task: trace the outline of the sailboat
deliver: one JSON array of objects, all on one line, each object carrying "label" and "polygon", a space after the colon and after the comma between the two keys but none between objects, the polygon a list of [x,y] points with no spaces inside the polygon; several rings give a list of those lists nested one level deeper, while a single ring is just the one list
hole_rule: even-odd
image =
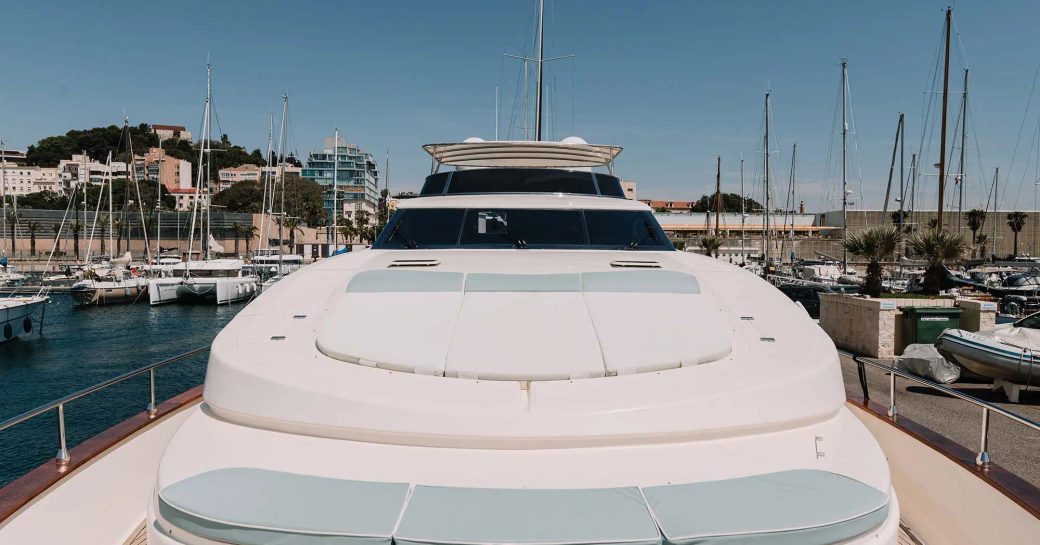
[{"label": "sailboat", "polygon": [[[84,267],[81,280],[72,284],[70,294],[77,303],[84,305],[131,304],[142,301],[147,291],[147,279],[137,270],[131,267],[132,253],[128,251],[122,256],[109,259],[100,265]],[[113,248],[112,236],[115,232],[113,220],[115,213],[113,198],[113,180],[110,167],[109,173],[104,182],[99,198],[99,204],[106,191],[108,196],[107,232],[109,240],[109,248]],[[127,140],[128,169],[133,185],[137,187],[136,169],[133,163],[133,150],[128,119],[124,117],[124,133]],[[112,154],[109,152],[108,161],[109,168],[112,163]],[[141,219],[144,226],[143,209],[141,209]],[[148,243],[146,238],[145,247],[147,253]],[[90,262],[89,250],[86,262]],[[141,203],[139,193],[137,203]]]},{"label": "sailboat", "polygon": [[[35,295],[25,296],[12,296],[0,298],[0,344],[31,333],[37,323],[42,326],[43,315],[48,298],[42,291]],[[8,257],[7,214],[7,191],[6,158],[4,142],[0,139],[0,201],[2,201],[2,215],[0,219],[0,236],[3,240],[0,255],[0,285],[10,282],[20,282],[25,276],[15,272],[8,262]]]},{"label": "sailboat", "polygon": [[[210,133],[212,118],[212,66],[207,64],[207,89],[196,179],[196,190],[189,233],[189,246],[186,260],[170,267],[169,276],[150,279],[147,287],[150,305],[156,305],[182,301],[213,302],[223,304],[247,300],[255,295],[260,279],[246,270],[244,261],[236,258],[214,259],[212,255],[216,243],[209,231],[210,198],[209,189],[210,181],[205,174],[212,154]],[[194,243],[197,223],[199,228],[200,245],[204,250],[203,260],[193,259],[192,244]],[[200,243],[204,234],[206,243]]]}]

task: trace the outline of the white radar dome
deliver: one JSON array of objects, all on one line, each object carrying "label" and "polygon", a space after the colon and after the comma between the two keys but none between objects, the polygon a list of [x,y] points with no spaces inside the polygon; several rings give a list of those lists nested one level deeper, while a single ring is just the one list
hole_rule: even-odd
[{"label": "white radar dome", "polygon": [[575,136],[569,136],[560,141],[563,144],[586,145],[589,143],[582,138]]}]

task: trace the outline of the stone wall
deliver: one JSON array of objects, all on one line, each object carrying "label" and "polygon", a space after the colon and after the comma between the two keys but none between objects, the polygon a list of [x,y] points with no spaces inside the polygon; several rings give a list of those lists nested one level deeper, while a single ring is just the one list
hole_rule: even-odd
[{"label": "stone wall", "polygon": [[835,294],[821,294],[820,325],[838,347],[866,356],[880,358],[890,358],[902,352],[902,313],[900,309],[904,307],[958,307],[962,309],[961,328],[971,331],[990,328],[995,325],[996,308],[994,302],[965,299],[942,298],[926,299],[898,299],[894,298],[872,299]]}]

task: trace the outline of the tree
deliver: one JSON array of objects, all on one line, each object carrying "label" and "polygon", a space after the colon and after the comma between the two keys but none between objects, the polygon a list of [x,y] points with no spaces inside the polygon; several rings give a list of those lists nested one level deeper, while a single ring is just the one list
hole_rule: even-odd
[{"label": "tree", "polygon": [[[123,233],[125,227],[128,227],[128,223],[121,218],[113,220],[113,231],[114,229],[116,247],[114,255],[121,255]],[[129,248],[129,233],[127,233],[127,244]]]},{"label": "tree", "polygon": [[[108,232],[108,227],[109,215],[104,213],[97,217],[97,222],[100,226],[100,254],[105,256],[106,250],[106,240]],[[90,236],[94,236],[92,232]]]},{"label": "tree", "polygon": [[979,234],[976,239],[976,243],[978,247],[978,258],[986,258],[987,254],[986,251],[986,245],[988,241],[988,237],[984,234]]},{"label": "tree", "polygon": [[723,244],[723,239],[715,236],[708,236],[701,239],[700,244],[702,249],[705,251],[705,255],[713,256],[718,259],[719,250]]},{"label": "tree", "polygon": [[[714,212],[716,209],[716,197],[715,193],[702,195],[691,207],[691,212]],[[741,213],[741,195],[734,193],[722,193],[722,211],[728,213]],[[753,199],[744,197],[744,210],[748,212],[755,210],[762,209],[762,205]]]},{"label": "tree", "polygon": [[[321,186],[311,180],[301,178],[297,173],[287,173],[285,185],[285,213],[290,216],[296,216],[302,219],[303,223],[311,227],[324,225],[326,221],[323,192]],[[213,196],[212,200],[215,205],[226,207],[228,212],[259,213],[263,211],[263,186],[261,182],[253,181],[243,181],[235,184]],[[283,187],[278,183],[273,198],[276,209],[280,208]]]},{"label": "tree", "polygon": [[301,223],[301,218],[292,216],[277,216],[276,221],[282,228],[286,230],[288,237],[288,244],[290,248],[290,252],[294,251],[297,232],[298,233],[302,234]]},{"label": "tree", "polygon": [[883,271],[881,262],[891,259],[897,248],[901,239],[901,234],[898,229],[880,228],[875,228],[850,235],[843,245],[847,251],[868,260],[866,279],[860,291],[872,297],[880,296],[882,288],[882,275]]},{"label": "tree", "polygon": [[30,220],[26,222],[25,226],[30,235],[30,255],[34,257],[36,256],[36,234],[41,228],[41,224],[37,221]]},{"label": "tree", "polygon": [[973,244],[977,242],[977,233],[984,225],[987,215],[986,211],[979,209],[972,209],[967,212],[967,222],[972,234],[972,240]]},{"label": "tree", "polygon": [[246,247],[246,253],[249,254],[251,253],[251,243],[254,238],[258,236],[259,230],[255,225],[249,224],[244,226],[244,231]]},{"label": "tree", "polygon": [[19,207],[27,209],[38,209],[63,210],[67,208],[69,203],[69,197],[50,190],[44,190],[19,196]]},{"label": "tree", "polygon": [[949,233],[945,231],[931,230],[924,233],[912,236],[907,242],[907,246],[915,255],[925,258],[928,262],[923,285],[925,293],[935,295],[940,291],[943,269],[946,263],[961,259],[970,246],[963,236]]},{"label": "tree", "polygon": [[7,221],[10,229],[11,247],[12,252],[14,252],[16,247],[15,245],[16,239],[17,224],[22,218],[21,214],[14,210],[7,211]]},{"label": "tree", "polygon": [[1015,211],[1007,214],[1008,225],[1011,229],[1013,233],[1013,240],[1014,256],[1018,257],[1018,240],[1019,232],[1024,228],[1027,217],[1025,213],[1020,211]]},{"label": "tree", "polygon": [[54,246],[52,250],[55,254],[60,254],[60,250],[61,240],[60,236],[61,230],[61,224],[55,223],[51,225],[51,229],[54,233],[55,237],[55,242]]},{"label": "tree", "polygon": [[239,255],[239,244],[240,236],[244,233],[245,229],[245,225],[238,222],[233,222],[229,229],[232,234],[234,238],[234,253],[236,257]]},{"label": "tree", "polygon": [[339,231],[340,235],[344,237],[345,243],[351,243],[357,232],[351,222],[346,222],[343,224],[339,225]]},{"label": "tree", "polygon": [[80,248],[79,244],[80,236],[80,232],[83,230],[84,226],[79,220],[73,220],[69,226],[69,231],[73,234],[74,250],[75,256],[77,260],[80,258]]}]

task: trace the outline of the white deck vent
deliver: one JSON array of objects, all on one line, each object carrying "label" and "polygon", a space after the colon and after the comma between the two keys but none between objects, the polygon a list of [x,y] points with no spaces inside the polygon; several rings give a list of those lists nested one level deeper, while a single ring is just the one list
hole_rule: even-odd
[{"label": "white deck vent", "polygon": [[661,264],[657,261],[643,260],[615,260],[610,263],[610,266],[614,268],[633,268],[656,269],[662,268]]},{"label": "white deck vent", "polygon": [[388,268],[399,268],[403,267],[418,268],[422,268],[435,267],[440,265],[440,261],[433,259],[406,259],[402,260],[393,260],[388,266]]}]

